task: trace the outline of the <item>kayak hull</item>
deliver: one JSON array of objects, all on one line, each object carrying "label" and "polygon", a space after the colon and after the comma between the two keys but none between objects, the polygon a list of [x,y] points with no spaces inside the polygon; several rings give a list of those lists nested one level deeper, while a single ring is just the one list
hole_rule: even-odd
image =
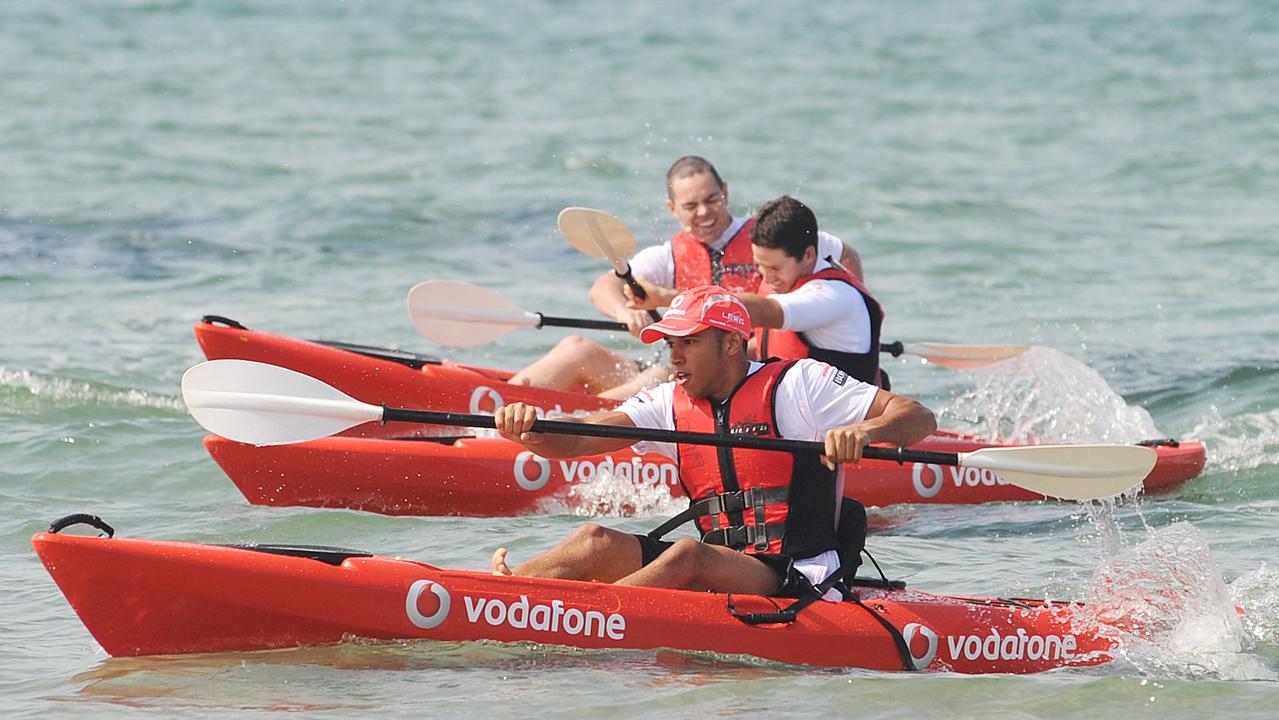
[{"label": "kayak hull", "polygon": [[[592,483],[609,483],[619,495],[632,488],[649,497],[666,493],[676,497],[684,496],[674,461],[657,453],[638,454],[629,449],[608,454],[565,460],[543,458],[501,438],[461,438],[430,440],[334,437],[293,445],[254,447],[209,434],[204,440],[205,448],[251,504],[348,508],[392,515],[441,515],[502,516],[566,511],[593,514],[598,493],[585,490]],[[867,460],[856,466],[846,466],[844,492],[870,507],[903,504],[974,504],[990,502],[1043,500],[1043,496],[1006,483],[990,471],[913,463]],[[1146,493],[1173,491],[1203,467],[1203,447],[1197,443],[1181,443],[1178,447],[1157,446],[1158,462],[1143,486]],[[923,451],[966,452],[996,445],[940,431],[914,447]]]},{"label": "kayak hull", "polygon": [[[786,663],[888,670],[925,669],[972,673],[1024,673],[1107,662],[1119,636],[1110,626],[1099,624],[1079,605],[1036,601],[954,597],[903,589],[859,589],[861,602],[815,603],[792,624],[745,625],[728,614],[725,595],[558,580],[519,578],[440,568],[417,562],[371,555],[322,553],[324,560],[228,546],[40,533],[32,537],[36,552],[88,630],[109,654],[117,656],[244,651],[338,643],[349,639],[522,642],[599,649],[669,649],[747,655]],[[773,611],[771,600],[755,596],[732,596],[732,603],[743,611]]]},{"label": "kayak hull", "polygon": [[[286,447],[259,448],[206,438],[206,448],[252,504],[356,508],[385,514],[494,516],[542,512],[549,506],[591,511],[574,506],[572,486],[608,467],[613,475],[626,476],[681,494],[670,460],[654,454],[638,457],[630,450],[573,463],[543,459],[501,439],[456,438],[454,429],[399,423],[364,423],[334,438]],[[550,413],[588,413],[613,408],[618,403],[591,396],[509,384],[510,373],[377,348],[349,349],[247,329],[230,320],[210,316],[194,325],[195,336],[208,359],[244,359],[279,365],[315,377],[364,402],[451,412],[490,413],[507,402],[523,401]],[[1007,484],[988,470],[868,460],[848,473],[845,493],[872,507],[906,503],[961,504],[1044,499],[1029,491]],[[1190,441],[1156,446],[1158,461],[1142,487],[1146,493],[1170,492],[1202,471],[1205,455],[1202,443]],[[921,450],[961,452],[1008,445],[941,430],[914,447]],[[426,437],[433,442],[406,441]]]}]

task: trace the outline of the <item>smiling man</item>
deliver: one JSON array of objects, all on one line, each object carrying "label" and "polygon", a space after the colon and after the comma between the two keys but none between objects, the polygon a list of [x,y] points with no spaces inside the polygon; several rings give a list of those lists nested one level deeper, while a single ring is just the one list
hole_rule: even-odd
[{"label": "smiling man", "polygon": [[[613,272],[606,272],[598,278],[591,290],[590,299],[602,313],[628,325],[633,335],[653,320],[647,309],[666,307],[675,294],[696,286],[710,284],[719,285],[735,292],[754,292],[760,284],[751,248],[751,233],[755,218],[733,216],[729,209],[729,187],[710,162],[700,156],[683,156],[669,168],[666,177],[667,196],[666,207],[682,228],[668,242],[640,250],[629,262],[632,272],[651,298],[642,304],[634,301],[627,286]],[[817,250],[820,257],[834,256],[857,277],[863,276],[859,255],[836,236],[819,232]]]},{"label": "smiling man", "polygon": [[[643,249],[629,260],[633,275],[649,296],[642,302],[636,300],[624,282],[610,270],[598,277],[589,294],[592,302],[601,313],[626,325],[633,336],[654,320],[648,310],[666,307],[679,291],[715,283],[735,292],[756,292],[760,281],[752,251],[751,236],[754,218],[733,216],[729,209],[729,189],[713,165],[703,158],[689,155],[678,159],[666,172],[667,208],[682,228],[668,242]],[[562,339],[549,353],[513,375],[512,382],[557,390],[584,392],[622,400],[665,374],[661,367],[651,367],[577,334]],[[861,266],[859,255],[837,237],[819,231],[816,250],[820,257],[840,257],[840,263],[860,278]]]},{"label": "smiling man", "polygon": [[766,203],[757,214],[751,233],[753,258],[762,278],[758,293],[738,292],[738,296],[748,309],[755,329],[754,352],[759,359],[812,357],[831,364],[859,380],[888,388],[886,375],[879,368],[880,331],[885,312],[858,278],[819,253],[819,232],[815,215],[805,204],[787,195]]},{"label": "smiling man", "polygon": [[[701,539],[661,540],[667,525],[647,535],[633,535],[591,524],[579,528],[557,547],[513,568],[503,547],[492,558],[494,573],[721,592],[744,592],[789,597],[815,596],[813,589],[838,571],[848,577],[855,570],[865,538],[865,511],[858,502],[843,497],[841,463],[858,462],[867,443],[882,442],[909,446],[935,430],[934,414],[917,402],[858,381],[830,365],[809,358],[761,363],[748,360],[746,345],[752,329],[747,308],[724,287],[702,286],[673,297],[667,316],[640,332],[644,343],[664,340],[670,345],[672,380],[627,400],[619,409],[585,418],[586,423],[824,441],[824,456],[772,451],[715,448],[697,444],[657,444],[656,450],[677,460],[681,485],[692,502],[685,515],[697,523]],[[572,457],[620,450],[631,442],[610,438],[532,433],[535,409],[518,403],[500,408],[494,416],[498,432],[543,457]]]}]

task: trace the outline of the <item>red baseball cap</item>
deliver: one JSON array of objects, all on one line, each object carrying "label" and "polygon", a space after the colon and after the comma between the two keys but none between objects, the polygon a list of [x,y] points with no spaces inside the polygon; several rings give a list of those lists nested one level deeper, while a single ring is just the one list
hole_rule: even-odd
[{"label": "red baseball cap", "polygon": [[746,339],[750,338],[752,330],[748,310],[732,293],[721,287],[713,285],[704,285],[682,292],[671,301],[668,311],[661,320],[642,328],[640,335],[641,341],[647,344],[660,340],[666,336],[683,337],[697,333],[712,327],[736,333]]}]

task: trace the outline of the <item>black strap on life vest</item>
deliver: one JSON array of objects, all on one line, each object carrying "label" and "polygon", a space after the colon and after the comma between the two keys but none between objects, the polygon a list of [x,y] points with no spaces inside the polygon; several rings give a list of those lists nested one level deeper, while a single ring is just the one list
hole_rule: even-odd
[{"label": "black strap on life vest", "polygon": [[780,539],[785,529],[779,524],[765,524],[763,508],[767,505],[787,502],[789,488],[756,488],[711,495],[691,503],[689,507],[648,533],[649,538],[659,539],[676,528],[699,517],[708,516],[716,518],[722,513],[734,517],[743,517],[747,509],[751,510],[755,525],[732,525],[711,530],[703,535],[702,542],[741,549],[751,545],[759,552],[767,551],[769,542]]}]

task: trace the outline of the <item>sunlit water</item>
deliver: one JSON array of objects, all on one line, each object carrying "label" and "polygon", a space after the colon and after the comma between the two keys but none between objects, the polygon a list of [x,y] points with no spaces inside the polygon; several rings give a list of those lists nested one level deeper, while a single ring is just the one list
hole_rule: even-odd
[{"label": "sunlit water", "polygon": [[[119,2],[0,5],[0,296],[6,325],[0,345],[0,637],[0,716],[216,716],[303,712],[319,716],[796,716],[1270,717],[1279,666],[1279,492],[1279,249],[1274,197],[1279,197],[1279,14],[1267,3],[1064,6],[1059,3],[929,3],[903,12],[878,6],[473,4]],[[817,670],[697,654],[587,652],[543,647],[393,643],[179,658],[110,660],[84,630],[30,550],[29,536],[67,512],[96,511],[128,536],[215,542],[273,541],[349,546],[475,569],[501,544],[518,560],[549,547],[585,518],[640,533],[679,503],[603,476],[573,488],[578,503],[521,519],[395,518],[338,510],[250,507],[206,455],[179,399],[178,377],[200,358],[189,325],[210,312],[268,331],[404,348],[497,367],[517,367],[567,333],[522,329],[491,345],[455,352],[420,340],[403,309],[406,290],[425,278],[458,278],[502,292],[525,309],[587,317],[586,287],[607,266],[577,253],[555,231],[555,214],[568,205],[600,206],[620,216],[646,245],[672,232],[660,177],[672,160],[688,152],[708,155],[725,175],[738,213],[790,192],[815,208],[821,226],[856,245],[887,314],[887,339],[1032,345],[1032,352],[991,369],[955,372],[903,358],[886,362],[896,387],[937,409],[945,426],[986,435],[1064,442],[1128,442],[1156,437],[1195,438],[1209,446],[1206,472],[1173,495],[1100,503],[891,508],[875,513],[870,548],[888,574],[930,591],[1065,598],[1139,610],[1152,632],[1127,638],[1117,663],[1029,677],[968,677]],[[645,355],[629,338],[602,336],[613,347]]]}]

